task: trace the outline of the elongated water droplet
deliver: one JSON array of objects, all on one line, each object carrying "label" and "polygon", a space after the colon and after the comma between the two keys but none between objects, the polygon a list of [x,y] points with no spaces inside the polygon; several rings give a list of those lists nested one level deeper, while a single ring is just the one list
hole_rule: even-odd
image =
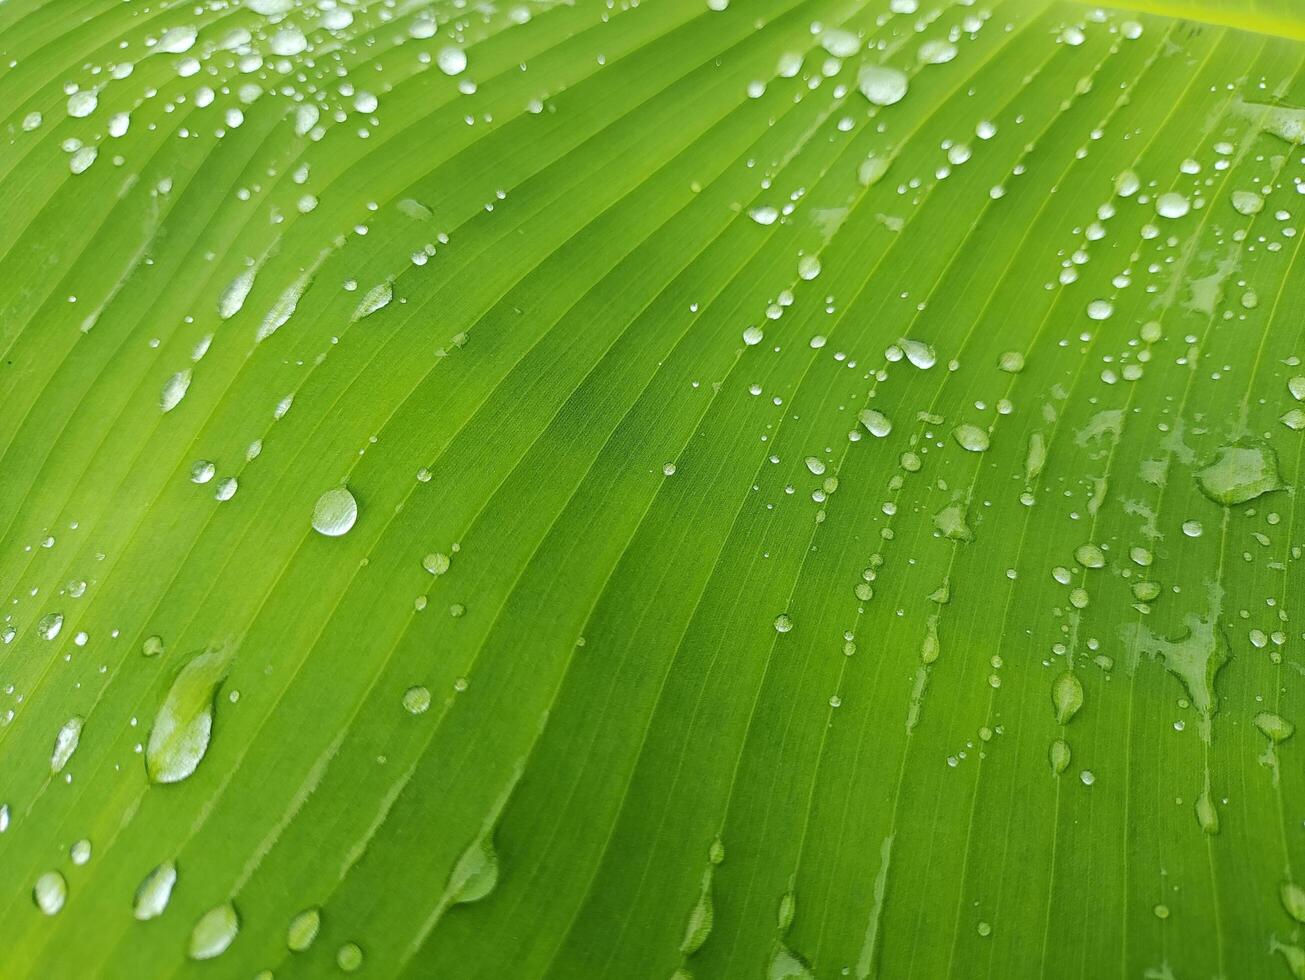
[{"label": "elongated water droplet", "polygon": [[287,931],[287,947],[294,952],[303,952],[310,948],[317,936],[321,926],[321,914],[318,908],[310,908],[301,912],[292,919]]},{"label": "elongated water droplet", "polygon": [[1280,884],[1280,899],[1283,907],[1291,917],[1298,922],[1305,923],[1305,889],[1293,882],[1287,881]]},{"label": "elongated water droplet", "polygon": [[781,897],[777,911],[777,927],[781,933],[786,931],[792,924],[796,911],[796,894],[790,889],[784,893]]},{"label": "elongated water droplet", "polygon": [[186,395],[192,379],[192,369],[186,369],[172,375],[164,385],[160,395],[160,408],[163,413],[169,412],[177,406]]},{"label": "elongated water droplet", "polygon": [[474,842],[465,850],[452,870],[446,890],[449,904],[463,904],[475,902],[490,894],[497,883],[499,870],[498,859],[489,833]]},{"label": "elongated water droplet", "polygon": [[860,423],[874,436],[882,438],[890,434],[892,427],[891,421],[882,413],[876,410],[867,408],[862,410],[858,416]]},{"label": "elongated water droplet", "polygon": [[223,649],[211,649],[193,658],[178,674],[157,712],[145,751],[145,760],[148,776],[155,783],[171,783],[181,781],[193,773],[207,751],[213,723],[213,703],[217,688],[225,678],[228,666],[228,656]]},{"label": "elongated water droplet", "polygon": [[375,286],[364,295],[352,317],[352,322],[357,322],[373,314],[387,306],[393,300],[393,287],[391,282],[385,281]]},{"label": "elongated water droplet", "polygon": [[1195,812],[1198,824],[1203,832],[1212,836],[1218,833],[1220,824],[1217,810],[1208,783],[1198,796],[1195,805]]},{"label": "elongated water droplet", "polygon": [[292,317],[303,294],[311,282],[311,274],[304,274],[285,290],[263,319],[255,338],[255,343],[260,343],[272,335]]},{"label": "elongated water droplet", "polygon": [[321,534],[330,537],[337,537],[346,534],[355,524],[358,512],[357,501],[346,487],[341,486],[327,491],[320,496],[316,504],[312,518],[312,527]]},{"label": "elongated water droplet", "polygon": [[1056,739],[1051,744],[1049,751],[1049,762],[1053,772],[1058,775],[1066,771],[1071,761],[1071,749],[1067,741],[1060,739]]},{"label": "elongated water droplet", "polygon": [[158,917],[166,910],[177,878],[177,870],[175,862],[169,861],[158,866],[143,879],[137,889],[134,900],[133,913],[136,920],[145,921]]},{"label": "elongated water droplet", "polygon": [[1053,704],[1055,708],[1057,724],[1066,725],[1082,706],[1084,695],[1081,683],[1075,674],[1066,670],[1058,676],[1053,683],[1052,694]]},{"label": "elongated water droplet", "polygon": [[228,902],[211,909],[200,918],[192,930],[188,951],[190,958],[197,960],[205,960],[214,958],[224,953],[234,940],[239,930],[240,921],[237,911],[232,903]]},{"label": "elongated water droplet", "polygon": [[714,920],[714,909],[711,892],[712,874],[710,868],[704,874],[698,899],[690,913],[679,951],[685,955],[690,955],[698,950],[703,945],[710,934]]},{"label": "elongated water droplet", "polygon": [[232,318],[242,309],[245,301],[253,286],[256,275],[256,269],[250,268],[237,275],[225,288],[220,295],[218,303],[218,311],[220,319],[225,320]]},{"label": "elongated water droplet", "polygon": [[1025,465],[1025,475],[1026,483],[1032,483],[1040,474],[1046,462],[1046,447],[1045,440],[1041,432],[1034,432],[1030,435]]},{"label": "elongated water droplet", "polygon": [[80,716],[74,716],[63,725],[57,734],[50,763],[52,773],[60,773],[64,768],[78,747],[84,723],[84,719]]}]

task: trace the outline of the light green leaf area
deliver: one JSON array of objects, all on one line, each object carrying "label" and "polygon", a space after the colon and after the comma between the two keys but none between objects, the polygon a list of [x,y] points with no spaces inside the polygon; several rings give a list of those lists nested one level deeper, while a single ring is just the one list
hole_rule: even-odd
[{"label": "light green leaf area", "polygon": [[1296,0],[1139,0],[1118,11],[1064,0],[243,1],[6,0],[0,6],[0,969],[4,978],[305,977],[580,978],[1305,977],[1305,627],[1298,498],[1305,436],[1305,14]]}]

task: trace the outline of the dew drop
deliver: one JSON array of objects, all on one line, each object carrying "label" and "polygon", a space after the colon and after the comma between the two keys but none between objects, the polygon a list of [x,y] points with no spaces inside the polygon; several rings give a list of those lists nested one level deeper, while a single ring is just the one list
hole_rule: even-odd
[{"label": "dew drop", "polygon": [[145,750],[145,764],[150,780],[156,783],[174,783],[189,777],[195,770],[207,751],[213,723],[213,704],[216,691],[226,676],[229,657],[224,649],[210,648],[189,661],[179,672],[156,714]]},{"label": "dew drop", "polygon": [[906,95],[908,88],[908,78],[902,71],[883,66],[866,65],[859,70],[857,83],[858,89],[868,101],[877,106],[889,106],[901,101]]},{"label": "dew drop", "polygon": [[37,878],[33,890],[33,900],[42,913],[49,917],[58,913],[64,906],[67,895],[67,881],[59,871],[48,871]]},{"label": "dew drop", "polygon": [[321,914],[318,908],[309,908],[296,915],[289,924],[287,931],[287,947],[293,952],[303,952],[309,949],[317,937],[321,923]]},{"label": "dew drop", "polygon": [[177,868],[174,862],[168,861],[158,866],[143,879],[136,890],[133,907],[133,915],[137,920],[144,921],[158,917],[166,910],[177,878]]},{"label": "dew drop", "polygon": [[234,940],[239,930],[239,917],[233,903],[228,902],[211,909],[198,920],[191,933],[188,950],[189,956],[196,960],[205,960],[214,958],[224,953]]},{"label": "dew drop", "polygon": [[356,499],[346,487],[340,486],[327,491],[321,495],[316,503],[311,522],[313,529],[324,536],[339,537],[351,530],[357,520],[358,508]]}]

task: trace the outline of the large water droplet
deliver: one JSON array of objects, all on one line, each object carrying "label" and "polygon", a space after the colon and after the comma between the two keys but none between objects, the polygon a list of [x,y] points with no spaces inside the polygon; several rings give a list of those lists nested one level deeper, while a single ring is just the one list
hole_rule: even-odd
[{"label": "large water droplet", "polygon": [[1243,503],[1284,487],[1279,474],[1276,454],[1267,446],[1255,444],[1227,446],[1220,449],[1214,461],[1196,473],[1198,484],[1205,495],[1215,502],[1227,506]]},{"label": "large water droplet", "polygon": [[201,917],[192,930],[188,950],[189,955],[192,959],[203,960],[214,958],[222,954],[234,940],[239,930],[239,916],[233,904],[228,902],[211,909]]},{"label": "large water droplet", "polygon": [[866,65],[860,69],[857,82],[858,89],[867,100],[876,106],[889,106],[902,100],[906,95],[909,83],[906,75],[901,71],[883,66]]},{"label": "large water droplet", "polygon": [[48,871],[37,879],[33,889],[33,900],[42,913],[48,916],[56,915],[63,907],[67,896],[67,883],[63,875],[57,871]]},{"label": "large water droplet", "polygon": [[321,926],[321,914],[318,908],[310,908],[301,912],[292,919],[287,931],[287,947],[294,952],[303,952],[310,948],[317,936]]},{"label": "large water droplet", "polygon": [[1057,723],[1061,725],[1067,724],[1082,706],[1084,699],[1082,684],[1073,672],[1065,671],[1058,676],[1053,683],[1052,696]]},{"label": "large water droplet", "polygon": [[207,751],[212,730],[214,694],[227,673],[228,657],[223,649],[210,649],[194,658],[181,669],[157,712],[145,751],[146,768],[151,780],[157,783],[172,783],[185,779],[193,773]]},{"label": "large water droplet", "polygon": [[497,855],[493,847],[491,835],[487,833],[466,849],[452,870],[446,890],[449,904],[462,904],[475,902],[490,894],[497,882],[499,868]]},{"label": "large water droplet", "polygon": [[312,519],[312,527],[321,534],[330,537],[337,537],[346,534],[355,524],[358,511],[357,501],[346,487],[341,486],[324,492],[316,503]]},{"label": "large water droplet", "polygon": [[161,915],[167,908],[177,877],[177,871],[175,862],[168,861],[158,866],[143,879],[137,889],[134,900],[133,913],[137,920],[146,921]]},{"label": "large water droplet", "polygon": [[62,771],[78,747],[85,719],[79,716],[74,716],[63,725],[57,734],[50,762],[51,771],[56,774]]}]

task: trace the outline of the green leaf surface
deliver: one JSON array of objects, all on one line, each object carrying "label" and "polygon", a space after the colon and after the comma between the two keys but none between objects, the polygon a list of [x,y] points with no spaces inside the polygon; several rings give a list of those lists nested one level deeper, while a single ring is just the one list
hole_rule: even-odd
[{"label": "green leaf surface", "polygon": [[6,0],[0,6],[0,977],[9,977],[890,978],[1305,977],[1305,774],[1295,733],[1305,695],[1297,491],[1305,462],[1305,275],[1298,264],[1305,193],[1305,15],[1296,0],[1139,0],[1110,9],[1068,0],[515,0],[508,2]]}]

